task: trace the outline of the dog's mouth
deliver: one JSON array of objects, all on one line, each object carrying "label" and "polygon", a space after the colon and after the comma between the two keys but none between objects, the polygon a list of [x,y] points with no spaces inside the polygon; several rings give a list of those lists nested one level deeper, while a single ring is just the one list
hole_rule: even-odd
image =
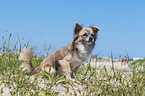
[{"label": "dog's mouth", "polygon": [[86,45],[90,45],[94,44],[94,41],[90,41],[80,40],[75,42],[78,43],[76,42],[80,43],[78,42],[85,44]]},{"label": "dog's mouth", "polygon": [[88,43],[85,43],[89,45],[90,43],[90,45],[94,43],[95,42],[87,42]]},{"label": "dog's mouth", "polygon": [[94,43],[94,41],[83,41],[84,44],[90,45]]},{"label": "dog's mouth", "polygon": [[92,44],[94,43],[94,38],[90,37],[88,37],[83,40],[85,44],[89,44],[87,45]]}]

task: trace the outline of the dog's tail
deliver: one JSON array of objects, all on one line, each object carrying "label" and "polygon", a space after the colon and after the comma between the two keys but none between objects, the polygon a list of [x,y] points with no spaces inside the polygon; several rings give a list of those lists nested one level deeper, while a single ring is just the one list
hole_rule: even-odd
[{"label": "dog's tail", "polygon": [[33,71],[33,67],[31,61],[33,53],[33,49],[31,48],[25,48],[25,50],[24,48],[20,54],[19,59],[19,60],[23,62],[22,63],[20,67],[21,69],[22,67],[22,71],[26,71],[28,75],[29,74]]}]

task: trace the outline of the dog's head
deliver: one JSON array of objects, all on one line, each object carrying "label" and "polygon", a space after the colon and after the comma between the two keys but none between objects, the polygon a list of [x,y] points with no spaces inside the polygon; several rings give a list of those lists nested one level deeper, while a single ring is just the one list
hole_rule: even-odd
[{"label": "dog's head", "polygon": [[99,28],[94,26],[90,26],[89,28],[83,28],[83,26],[82,26],[77,23],[75,23],[74,30],[74,34],[73,32],[74,36],[74,43],[80,42],[87,45],[94,44],[95,44],[95,42],[97,38],[97,34],[99,30]]}]

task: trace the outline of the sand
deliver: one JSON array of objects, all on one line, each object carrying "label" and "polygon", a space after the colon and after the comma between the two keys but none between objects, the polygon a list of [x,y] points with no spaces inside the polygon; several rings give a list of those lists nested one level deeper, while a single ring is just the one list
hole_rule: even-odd
[{"label": "sand", "polygon": [[[112,62],[111,61],[109,62],[96,62],[96,60],[91,60],[90,65],[92,67],[97,69],[99,66],[99,69],[104,68],[102,67],[106,66],[106,68],[110,70],[112,66]],[[60,96],[63,95],[71,95],[69,94],[65,94],[66,92],[66,88],[65,88],[60,85],[56,86],[55,86],[51,89],[58,92],[59,92],[59,94]],[[3,96],[11,96],[10,93],[10,91],[14,90],[11,88],[11,89],[7,87],[3,86],[6,84],[2,83],[0,86],[0,91],[2,88],[4,93],[3,94],[2,92]],[[129,64],[123,65],[121,65],[121,62],[115,62],[113,63],[114,67],[114,68],[125,69],[129,68],[128,65]],[[75,86],[73,89],[70,85],[70,92],[74,93],[73,92],[74,88],[76,90],[78,89],[83,90],[83,86],[79,85],[80,84],[73,83]],[[42,88],[47,88],[47,87],[44,83],[43,84],[44,80],[45,79],[39,78],[40,84],[37,85],[40,86]],[[77,94],[80,95],[84,94],[81,91],[81,93],[76,91]],[[31,76],[32,81],[33,81],[35,76]],[[89,63],[85,63],[83,64],[87,66],[88,64]],[[84,95],[85,94],[87,94],[85,91]],[[1,80],[0,83],[2,82]],[[0,77],[1,79],[1,75]],[[1,91],[0,93],[1,95]]]},{"label": "sand", "polygon": [[[91,61],[91,66],[95,68],[95,66],[98,67],[99,66],[103,66],[101,67],[106,66],[107,68],[110,67],[108,68],[112,67],[112,62],[111,61],[107,62],[103,61],[105,62],[97,62],[94,60]],[[113,62],[114,68],[124,69],[131,68],[127,66],[130,64],[124,64],[126,65],[123,64],[122,66],[121,62]]]}]

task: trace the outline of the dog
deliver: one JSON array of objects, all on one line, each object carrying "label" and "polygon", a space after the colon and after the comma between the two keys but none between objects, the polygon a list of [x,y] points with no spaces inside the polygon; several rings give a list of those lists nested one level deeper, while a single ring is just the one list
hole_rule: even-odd
[{"label": "dog", "polygon": [[83,62],[87,61],[87,60],[93,49],[95,45],[95,42],[98,36],[98,34],[99,28],[94,26],[90,26],[89,28],[85,28],[81,25],[77,23],[75,23],[74,28],[74,30],[73,34],[74,38],[72,42],[67,45],[67,46],[60,49],[53,53],[43,60],[40,66],[36,68],[33,68],[31,61],[32,55],[33,55],[33,51],[32,48],[25,48],[20,54],[19,58],[22,62],[22,66],[26,69],[28,74],[31,73],[35,73],[39,72],[42,74],[44,73],[41,71],[49,72],[47,73],[53,74],[55,73],[57,78],[58,77],[64,75],[68,78],[72,78],[75,76],[78,69]]}]

